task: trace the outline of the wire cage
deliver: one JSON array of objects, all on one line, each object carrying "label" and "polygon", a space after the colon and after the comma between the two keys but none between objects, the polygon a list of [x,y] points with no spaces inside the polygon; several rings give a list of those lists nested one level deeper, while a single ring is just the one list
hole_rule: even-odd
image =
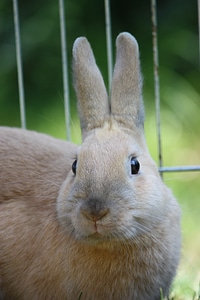
[{"label": "wire cage", "polygon": [[[161,174],[175,172],[191,172],[200,171],[200,155],[197,163],[195,160],[193,165],[189,165],[185,164],[177,166],[165,166],[164,162],[163,145],[163,138],[161,116],[162,112],[161,107],[160,87],[159,64],[159,41],[157,19],[157,9],[156,0],[151,0],[150,5],[148,9],[151,15],[151,29],[152,51],[153,70],[152,74],[154,74],[154,85],[156,125],[157,154],[158,167]],[[60,37],[56,37],[59,41],[61,50],[62,70],[63,92],[64,105],[66,138],[69,140],[71,139],[70,118],[70,91],[68,54],[68,29],[66,23],[67,20],[65,14],[68,1],[58,0],[59,23],[60,29]],[[25,90],[23,68],[23,52],[21,40],[20,23],[20,5],[18,8],[18,0],[13,0],[13,8],[14,24],[15,40],[16,56],[18,80],[18,84],[20,109],[21,127],[26,129],[26,107]],[[106,46],[107,64],[108,68],[107,72],[108,82],[108,89],[110,89],[112,80],[113,62],[112,36],[111,19],[112,12],[111,8],[111,4],[109,0],[104,0],[104,22],[106,37],[105,42]],[[200,35],[200,0],[197,0],[197,14],[199,37]],[[200,37],[199,39],[199,50],[200,48]],[[199,58],[200,56],[200,49],[199,51]],[[79,34],[77,31],[77,37]]]},{"label": "wire cage", "polygon": [[[154,73],[155,99],[156,122],[157,130],[158,152],[159,169],[160,173],[167,172],[200,171],[200,165],[184,166],[175,166],[169,167],[163,166],[163,157],[162,150],[161,131],[160,108],[160,94],[159,71],[158,43],[157,30],[157,23],[156,0],[151,0],[152,33],[153,49]],[[67,47],[66,32],[64,0],[59,0],[60,31],[61,35],[61,47],[63,78],[63,83],[66,127],[66,131],[67,139],[70,140],[70,111],[68,71],[67,51]],[[18,74],[19,96],[20,105],[21,127],[26,129],[25,97],[24,92],[23,72],[22,63],[21,44],[19,23],[19,19],[18,4],[17,0],[13,0],[14,24],[15,32],[16,48],[17,70]],[[112,44],[111,21],[110,5],[109,0],[105,0],[105,24],[106,30],[107,52],[108,68],[109,90],[111,86],[113,65],[112,60]],[[198,0],[198,11],[200,16],[200,0]]]}]

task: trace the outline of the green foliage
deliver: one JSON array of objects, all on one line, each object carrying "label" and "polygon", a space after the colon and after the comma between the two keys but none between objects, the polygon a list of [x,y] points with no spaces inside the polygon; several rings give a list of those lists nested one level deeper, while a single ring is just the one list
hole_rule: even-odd
[{"label": "green foliage", "polygon": [[[163,1],[158,1],[158,29],[160,65],[162,142],[164,165],[172,166],[177,165],[200,164],[200,118],[200,99],[198,43],[198,26],[197,5],[196,1],[177,0],[175,6],[173,0]],[[19,0],[20,21],[22,44],[27,120],[28,128],[48,133],[56,137],[65,138],[61,57],[60,50],[60,35],[58,1],[37,1]],[[173,190],[182,207],[182,228],[183,240],[181,264],[175,282],[171,299],[183,300],[192,298],[200,279],[200,242],[199,235],[200,221],[199,217],[200,205],[199,197],[200,191],[200,172],[188,173],[165,174],[164,180]],[[142,70],[144,77],[144,95],[146,111],[146,135],[149,148],[153,157],[157,162],[157,145],[155,121],[152,53],[150,2],[146,1],[126,1],[112,0],[111,5],[113,44],[117,34],[122,31],[128,31],[135,35],[139,43],[141,55]],[[71,51],[73,42],[77,36],[85,35],[91,43],[98,64],[103,74],[107,86],[107,69],[106,46],[104,19],[104,1],[74,0],[65,2],[70,82],[72,139],[77,143],[81,141],[76,109],[76,102],[72,86],[71,69]],[[12,1],[0,1],[0,124],[8,126],[20,126],[16,64]]]}]

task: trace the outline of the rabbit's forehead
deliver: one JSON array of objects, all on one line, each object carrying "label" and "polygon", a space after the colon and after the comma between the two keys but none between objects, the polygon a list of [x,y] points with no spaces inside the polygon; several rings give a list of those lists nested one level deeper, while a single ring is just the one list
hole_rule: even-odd
[{"label": "rabbit's forehead", "polygon": [[97,159],[108,160],[110,161],[117,158],[125,159],[128,155],[133,155],[137,156],[140,151],[141,147],[140,143],[132,137],[121,130],[117,128],[107,129],[109,128],[103,128],[101,129],[95,129],[93,133],[87,138],[81,147],[78,157],[86,159],[86,157],[91,158]]}]

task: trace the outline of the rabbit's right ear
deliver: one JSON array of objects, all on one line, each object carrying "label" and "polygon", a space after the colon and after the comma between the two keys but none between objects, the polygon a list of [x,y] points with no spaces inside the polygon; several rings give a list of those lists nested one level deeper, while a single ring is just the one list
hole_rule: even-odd
[{"label": "rabbit's right ear", "polygon": [[109,109],[108,97],[104,82],[101,74],[96,64],[94,56],[91,48],[89,43],[86,38],[82,37],[76,39],[74,43],[73,50],[73,60],[74,82],[75,89],[78,101],[78,107],[80,120],[83,140],[88,131],[94,128],[101,127],[104,122],[105,116],[109,114],[110,107]]}]

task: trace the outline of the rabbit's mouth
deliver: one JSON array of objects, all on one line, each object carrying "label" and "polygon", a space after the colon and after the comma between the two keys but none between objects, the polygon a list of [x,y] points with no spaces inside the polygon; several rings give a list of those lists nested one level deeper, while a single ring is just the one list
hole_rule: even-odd
[{"label": "rabbit's mouth", "polygon": [[87,221],[89,222],[81,222],[78,227],[76,225],[74,229],[75,238],[81,241],[86,243],[93,244],[111,241],[116,240],[115,236],[112,234],[112,230],[108,224],[104,224],[97,222]]},{"label": "rabbit's mouth", "polygon": [[117,231],[113,225],[109,224],[97,224],[93,223],[93,224],[90,223],[85,226],[83,225],[75,229],[74,234],[75,232],[75,238],[85,243],[93,244],[110,243],[108,244],[115,242],[123,242],[128,241],[131,237],[127,237],[125,233],[120,231]]}]

